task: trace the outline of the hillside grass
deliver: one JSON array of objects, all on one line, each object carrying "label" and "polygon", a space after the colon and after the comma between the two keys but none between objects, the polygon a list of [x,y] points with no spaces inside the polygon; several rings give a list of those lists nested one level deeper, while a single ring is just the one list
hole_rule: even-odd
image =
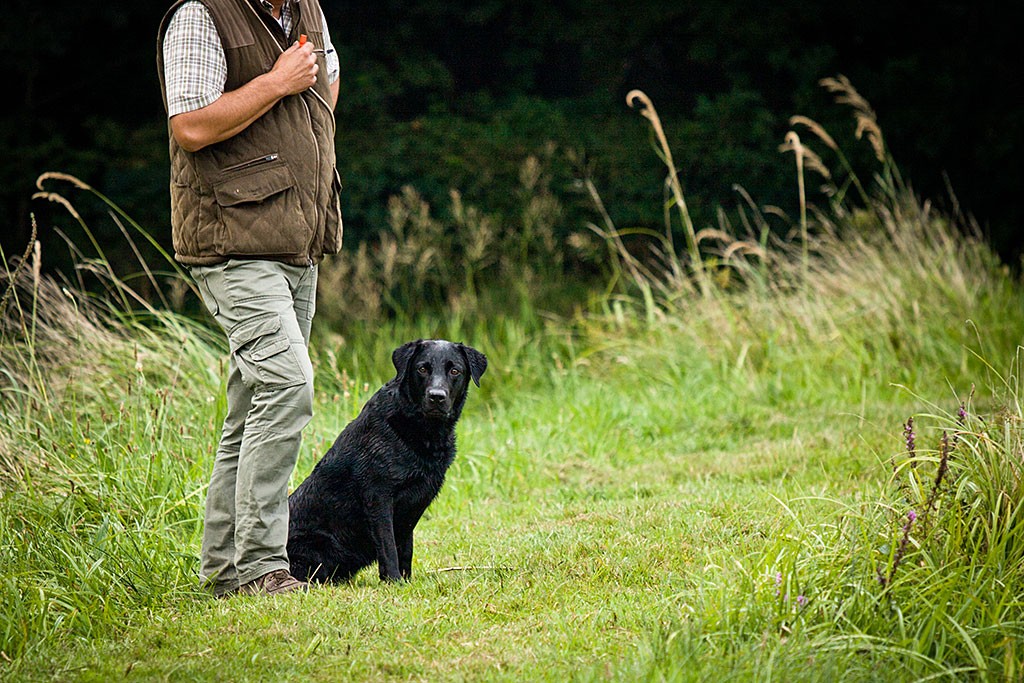
[{"label": "hillside grass", "polygon": [[[459,452],[445,487],[418,528],[412,582],[381,586],[371,568],[347,584],[279,598],[211,599],[196,588],[202,500],[224,407],[224,341],[206,325],[163,310],[135,311],[108,297],[92,298],[23,269],[0,321],[0,676],[10,680],[865,680],[1019,680],[1024,664],[1024,447],[1020,399],[1021,285],[981,241],[912,196],[885,167],[876,184],[883,190],[855,208],[841,200],[803,217],[790,243],[683,231],[701,263],[676,258],[664,243],[659,265],[634,257],[613,225],[594,231],[607,241],[615,286],[568,317],[545,316],[525,306],[517,316],[413,316],[342,336],[321,324],[312,341],[318,400],[292,483],[302,481],[342,427],[391,373],[390,350],[413,337],[444,337],[473,344],[491,361],[459,424]],[[833,197],[856,188],[837,181]],[[706,239],[722,242],[713,258]],[[755,229],[767,217],[747,214]]]}]

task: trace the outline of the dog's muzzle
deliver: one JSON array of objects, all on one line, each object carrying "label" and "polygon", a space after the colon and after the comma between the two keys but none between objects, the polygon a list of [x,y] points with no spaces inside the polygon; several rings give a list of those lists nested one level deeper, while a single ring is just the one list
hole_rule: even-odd
[{"label": "dog's muzzle", "polygon": [[439,415],[447,414],[450,410],[449,399],[449,395],[447,391],[435,389],[431,389],[426,392],[425,401],[425,409],[428,413]]}]

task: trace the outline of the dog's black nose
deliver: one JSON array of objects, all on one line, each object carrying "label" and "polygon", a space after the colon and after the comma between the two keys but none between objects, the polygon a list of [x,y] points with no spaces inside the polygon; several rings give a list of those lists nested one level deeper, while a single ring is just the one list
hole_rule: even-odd
[{"label": "dog's black nose", "polygon": [[427,391],[427,397],[428,401],[431,405],[438,406],[444,403],[447,397],[447,392],[435,389]]}]

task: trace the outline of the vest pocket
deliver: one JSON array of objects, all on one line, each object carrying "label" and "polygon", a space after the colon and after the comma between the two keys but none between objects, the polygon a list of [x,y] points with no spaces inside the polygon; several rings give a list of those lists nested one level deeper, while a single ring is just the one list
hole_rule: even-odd
[{"label": "vest pocket", "polygon": [[295,179],[288,165],[274,153],[222,169],[222,179],[212,187],[223,227],[223,243],[218,246],[219,254],[226,256],[257,256],[294,255],[304,253],[310,236],[308,224],[302,212]]}]

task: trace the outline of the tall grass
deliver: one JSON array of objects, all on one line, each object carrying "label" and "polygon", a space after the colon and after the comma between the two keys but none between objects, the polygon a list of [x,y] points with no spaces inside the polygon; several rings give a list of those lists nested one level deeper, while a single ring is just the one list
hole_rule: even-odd
[{"label": "tall grass", "polygon": [[679,619],[653,642],[650,656],[637,664],[636,676],[656,680],[699,680],[728,677],[751,678],[782,671],[786,680],[815,680],[838,675],[844,680],[1019,680],[1022,659],[1020,649],[1024,628],[1021,587],[1024,564],[1024,464],[1020,457],[1023,436],[1018,389],[1019,358],[1012,363],[1015,375],[992,396],[1002,408],[993,416],[981,417],[969,402],[958,418],[955,413],[924,413],[916,423],[936,440],[935,449],[913,445],[898,459],[889,479],[848,498],[783,499],[777,503],[787,519],[762,550],[716,568],[717,579],[680,598]]},{"label": "tall grass", "polygon": [[[809,128],[841,165],[834,174],[826,169],[820,156],[793,134],[780,149],[794,152],[803,189],[803,175],[811,169],[824,180],[817,205],[800,190],[800,222],[794,227],[773,207],[758,207],[750,198],[738,208],[735,222],[722,213],[719,227],[703,229],[694,236],[700,252],[675,253],[666,238],[654,242],[632,239],[637,231],[617,229],[599,204],[598,188],[591,188],[604,218],[604,227],[591,226],[612,252],[616,287],[604,309],[613,319],[653,321],[703,342],[703,350],[722,362],[749,369],[756,379],[779,348],[814,346],[829,365],[860,367],[862,380],[912,381],[918,368],[951,367],[982,369],[968,349],[985,357],[986,347],[1012,349],[1020,338],[1013,302],[1017,286],[972,224],[957,224],[914,196],[902,182],[884,146],[874,112],[843,76],[822,81],[831,90],[841,92],[836,101],[853,106],[858,136],[866,134],[882,165],[870,187],[860,180],[832,137],[807,117],[794,117],[793,123]],[[713,284],[706,297],[695,296],[700,272]],[[670,157],[662,157],[668,166],[668,183],[679,184]],[[800,238],[795,243],[773,237],[788,230]],[[652,103],[645,98],[645,117],[657,122]],[[829,376],[821,387],[828,392]]]},{"label": "tall grass", "polygon": [[180,406],[192,403],[213,407],[217,382],[211,335],[199,326],[173,314],[155,313],[149,318],[118,316],[108,307],[45,277],[12,280],[10,305],[0,318],[0,497],[0,577],[0,649],[8,659],[22,657],[66,634],[97,635],[143,623],[170,590],[193,585],[195,562],[191,549],[197,534],[196,506],[202,494],[198,475],[206,463],[196,461],[195,451],[209,446],[215,411],[187,413]]},{"label": "tall grass", "polygon": [[[841,165],[839,186],[818,155],[791,132],[780,150],[795,153],[800,207],[799,243],[758,248],[755,226],[765,227],[769,216],[753,204],[741,217],[749,232],[743,241],[723,229],[707,231],[721,248],[694,256],[705,262],[692,273],[709,273],[716,285],[713,297],[694,297],[692,283],[679,279],[687,258],[662,249],[656,256],[669,266],[625,269],[622,300],[665,328],[697,340],[705,352],[753,381],[796,386],[808,394],[804,405],[831,400],[846,404],[859,387],[886,381],[948,394],[940,384],[973,376],[984,379],[986,416],[980,414],[961,384],[952,412],[927,402],[928,412],[906,422],[906,452],[898,458],[887,484],[846,499],[779,500],[779,507],[790,520],[761,551],[717,567],[721,579],[681,598],[679,621],[664,632],[634,674],[656,680],[769,677],[778,669],[788,681],[842,676],[843,680],[1019,679],[1024,628],[1024,428],[1020,406],[1021,318],[1015,310],[1020,288],[970,225],[957,225],[912,195],[888,154],[873,110],[843,76],[821,82],[854,110],[857,138],[867,137],[881,166],[871,187],[861,182],[830,135],[807,117],[793,117],[831,150]],[[827,207],[809,207],[803,174],[810,168],[823,178]],[[617,231],[600,230],[623,262],[639,263]],[[925,426],[936,447],[924,449],[911,430]],[[1010,370],[1005,376],[990,362],[994,352]],[[677,175],[669,157],[664,157],[670,179]],[[810,505],[817,511],[812,517],[797,511]],[[761,396],[775,395],[771,386],[761,386]]]},{"label": "tall grass", "polygon": [[518,213],[510,216],[489,215],[464,202],[459,192],[452,189],[448,207],[431,207],[413,187],[406,186],[388,202],[388,223],[373,240],[361,243],[347,257],[325,261],[320,270],[321,292],[319,315],[337,329],[350,330],[354,325],[450,314],[479,319],[490,316],[531,317],[535,311],[571,302],[571,290],[564,279],[565,250],[555,239],[555,227],[561,218],[562,206],[549,188],[550,179],[543,158],[529,155],[520,166],[520,187],[512,190],[519,199]]}]

